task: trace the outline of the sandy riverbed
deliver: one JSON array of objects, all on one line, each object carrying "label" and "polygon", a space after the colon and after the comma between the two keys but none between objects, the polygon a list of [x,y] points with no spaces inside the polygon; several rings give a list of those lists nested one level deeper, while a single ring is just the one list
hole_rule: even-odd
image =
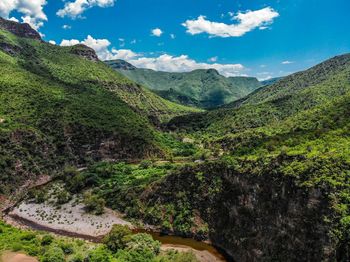
[{"label": "sandy riverbed", "polygon": [[38,225],[56,230],[60,230],[73,233],[94,237],[103,236],[109,232],[114,224],[128,225],[130,228],[132,224],[124,220],[118,213],[106,208],[104,214],[98,216],[91,214],[85,212],[83,204],[77,203],[73,199],[71,201],[63,205],[59,209],[48,203],[39,204],[22,202],[9,213],[10,216],[24,219]]},{"label": "sandy riverbed", "polygon": [[161,246],[161,250],[164,251],[173,250],[171,249],[176,250],[179,252],[192,252],[196,257],[199,262],[225,262],[225,260],[223,260],[215,256],[208,251],[206,250],[200,251],[202,250],[197,250],[187,246],[177,245],[168,244],[164,244]]}]

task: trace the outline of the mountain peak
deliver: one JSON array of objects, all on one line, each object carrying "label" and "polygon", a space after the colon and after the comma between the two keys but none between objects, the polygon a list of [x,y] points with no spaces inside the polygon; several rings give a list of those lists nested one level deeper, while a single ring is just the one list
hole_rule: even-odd
[{"label": "mountain peak", "polygon": [[19,37],[32,38],[30,39],[42,40],[40,34],[29,25],[30,24],[24,23],[20,23],[13,21],[7,20],[3,18],[0,17],[0,29],[2,29],[10,32]]},{"label": "mountain peak", "polygon": [[72,49],[71,53],[72,53],[79,56],[84,58],[88,60],[95,61],[99,61],[99,59],[94,49],[91,48],[83,44],[77,44],[72,47]]},{"label": "mountain peak", "polygon": [[113,68],[113,69],[118,70],[116,69],[123,70],[135,70],[136,68],[136,67],[129,63],[124,60],[118,59],[114,60],[112,60],[106,61],[104,62]]}]

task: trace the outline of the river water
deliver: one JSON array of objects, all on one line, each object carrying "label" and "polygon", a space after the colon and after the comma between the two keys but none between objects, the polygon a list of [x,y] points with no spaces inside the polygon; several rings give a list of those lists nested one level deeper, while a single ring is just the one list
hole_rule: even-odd
[{"label": "river water", "polygon": [[[170,245],[176,247],[186,247],[191,248],[195,250],[202,251],[206,251],[216,257],[216,261],[227,262],[231,262],[232,260],[224,251],[220,250],[212,245],[199,241],[189,238],[185,238],[177,236],[167,235],[163,235],[157,232],[146,230],[138,229],[133,232],[136,233],[147,233],[151,235],[154,239],[159,241],[164,245]],[[34,230],[45,231],[53,233],[64,236],[79,238],[93,242],[98,243],[102,241],[103,236],[97,237],[90,236],[76,233],[68,232],[70,231],[59,230],[41,225],[34,222],[21,217],[15,215],[11,215],[10,218],[17,223],[25,226]]]}]

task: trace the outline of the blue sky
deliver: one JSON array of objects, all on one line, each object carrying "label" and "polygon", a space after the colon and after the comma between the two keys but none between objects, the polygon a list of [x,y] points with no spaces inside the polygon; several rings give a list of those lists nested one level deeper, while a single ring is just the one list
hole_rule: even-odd
[{"label": "blue sky", "polygon": [[261,79],[285,75],[307,68],[335,55],[350,52],[350,0],[344,0],[189,0],[34,0],[0,0],[0,16],[29,22],[43,34],[45,40],[65,45],[82,42],[95,48],[101,59],[123,58],[138,66],[167,71],[188,71],[193,69],[214,67],[225,75],[245,75],[256,76]]}]

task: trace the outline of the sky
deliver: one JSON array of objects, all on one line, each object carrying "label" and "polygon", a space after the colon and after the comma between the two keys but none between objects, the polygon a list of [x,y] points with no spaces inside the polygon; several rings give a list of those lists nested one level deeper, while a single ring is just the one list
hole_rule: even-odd
[{"label": "sky", "polygon": [[262,80],[287,75],[310,67],[328,58],[345,53],[350,52],[350,0],[174,0],[0,0],[0,16],[17,21],[29,23],[42,34],[44,40],[57,45],[70,45],[82,43],[94,48],[101,60],[114,59],[123,59],[138,67],[163,71],[180,72],[202,69],[215,68],[224,76],[254,76]]}]

